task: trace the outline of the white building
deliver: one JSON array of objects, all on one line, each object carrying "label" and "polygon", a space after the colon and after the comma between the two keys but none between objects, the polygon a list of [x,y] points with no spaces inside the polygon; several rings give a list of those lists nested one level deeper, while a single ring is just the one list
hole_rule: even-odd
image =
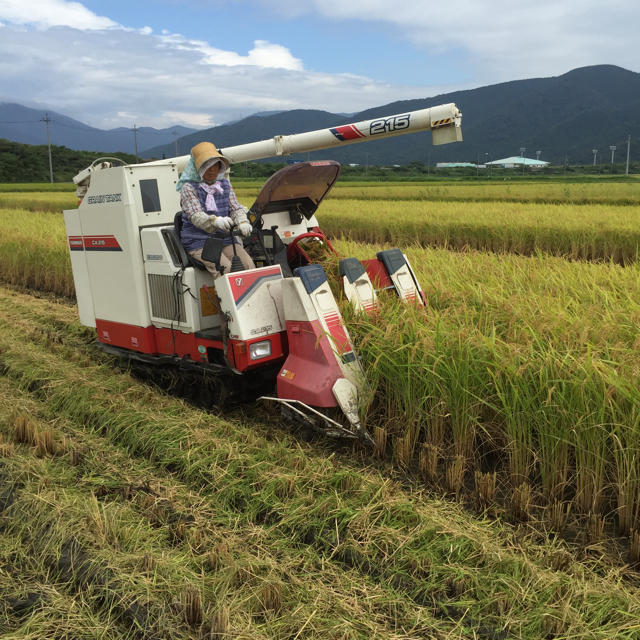
[{"label": "white building", "polygon": [[537,168],[543,168],[549,165],[551,163],[537,159],[533,159],[520,156],[513,156],[506,158],[497,160],[486,163],[486,166],[498,166],[504,168],[512,168],[526,166],[524,167]]}]

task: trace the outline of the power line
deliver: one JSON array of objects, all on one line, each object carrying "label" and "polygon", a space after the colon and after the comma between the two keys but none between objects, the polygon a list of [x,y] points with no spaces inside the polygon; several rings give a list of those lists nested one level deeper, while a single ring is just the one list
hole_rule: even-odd
[{"label": "power line", "polygon": [[39,122],[42,120],[34,120],[30,121],[0,121],[0,124],[30,124]]}]

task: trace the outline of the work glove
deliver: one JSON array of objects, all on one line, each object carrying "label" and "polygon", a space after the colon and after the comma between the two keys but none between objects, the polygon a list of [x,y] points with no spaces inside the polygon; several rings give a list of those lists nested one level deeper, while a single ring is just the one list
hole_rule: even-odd
[{"label": "work glove", "polygon": [[217,216],[213,222],[213,225],[217,231],[228,233],[230,231],[232,223],[231,219],[227,216]]},{"label": "work glove", "polygon": [[251,224],[247,221],[242,221],[238,226],[241,235],[246,238],[250,236],[252,232],[252,228]]}]

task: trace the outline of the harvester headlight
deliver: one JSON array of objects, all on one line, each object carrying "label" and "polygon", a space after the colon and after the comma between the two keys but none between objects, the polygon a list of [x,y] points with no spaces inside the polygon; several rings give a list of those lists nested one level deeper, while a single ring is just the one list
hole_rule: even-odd
[{"label": "harvester headlight", "polygon": [[267,340],[258,342],[249,345],[249,354],[251,360],[256,360],[264,358],[270,356],[272,352],[272,346],[270,340]]}]

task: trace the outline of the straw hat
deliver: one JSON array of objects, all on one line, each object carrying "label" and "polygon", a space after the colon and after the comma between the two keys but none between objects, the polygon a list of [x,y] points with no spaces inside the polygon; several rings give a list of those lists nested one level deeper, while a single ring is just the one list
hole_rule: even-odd
[{"label": "straw hat", "polygon": [[229,168],[229,161],[221,154],[213,143],[209,142],[201,142],[192,148],[191,151],[197,171],[200,173],[200,170],[204,163],[210,160],[221,160],[224,164],[226,168]]}]

